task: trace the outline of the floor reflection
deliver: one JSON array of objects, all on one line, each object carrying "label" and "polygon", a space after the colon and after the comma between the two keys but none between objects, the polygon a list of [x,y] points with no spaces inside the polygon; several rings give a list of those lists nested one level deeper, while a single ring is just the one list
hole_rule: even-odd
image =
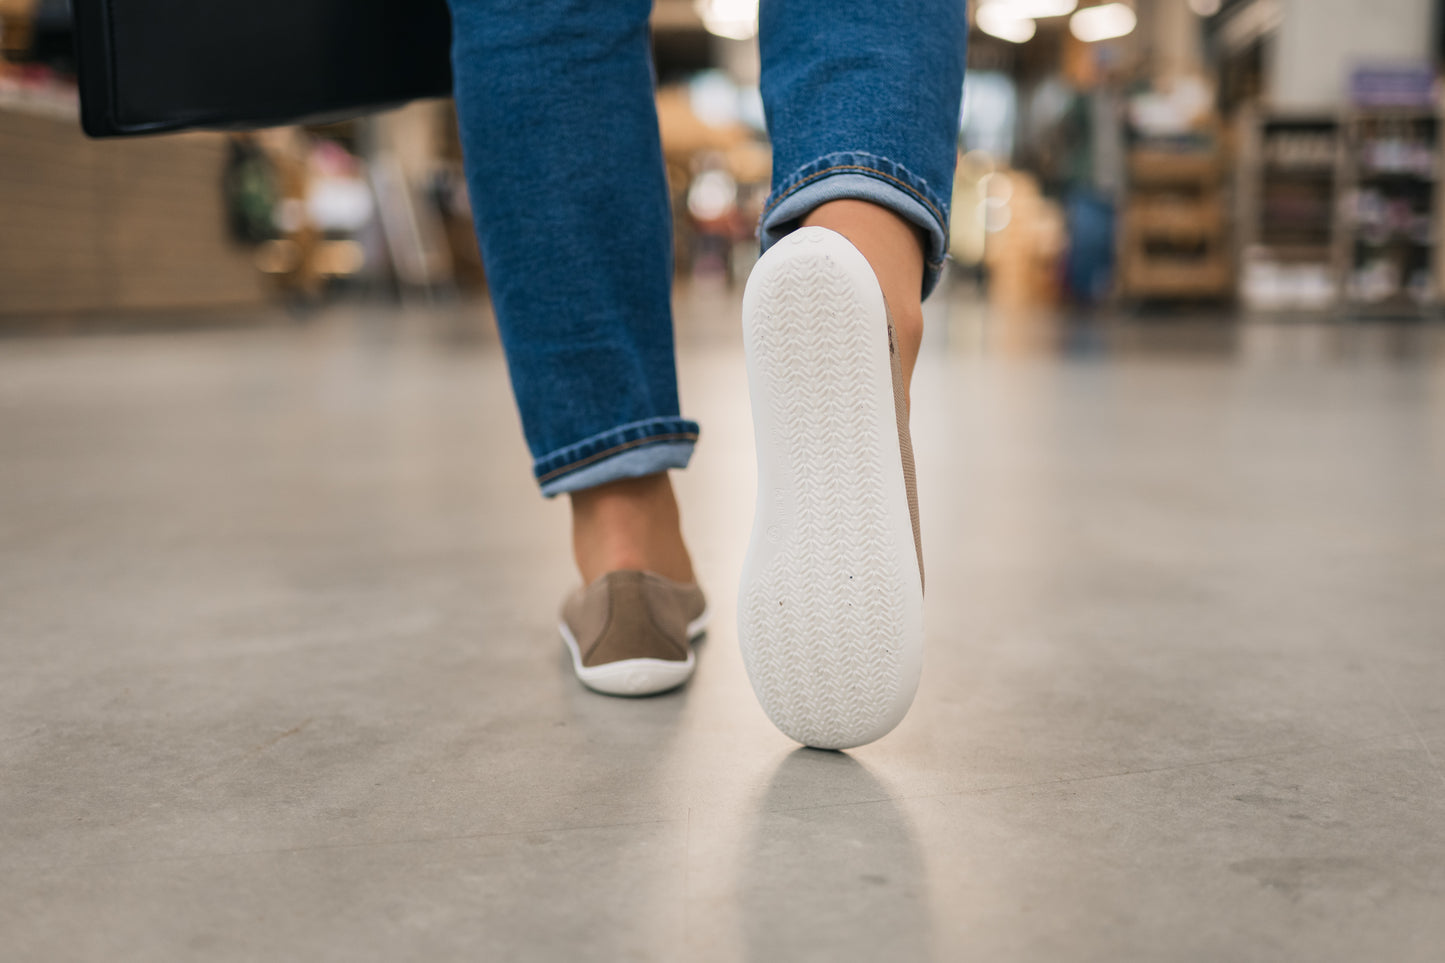
[{"label": "floor reflection", "polygon": [[801,959],[925,959],[931,956],[932,936],[926,873],[914,830],[887,790],[862,764],[846,754],[800,749],[783,758],[762,797],[743,858],[740,885],[743,938],[748,960],[762,961]]}]

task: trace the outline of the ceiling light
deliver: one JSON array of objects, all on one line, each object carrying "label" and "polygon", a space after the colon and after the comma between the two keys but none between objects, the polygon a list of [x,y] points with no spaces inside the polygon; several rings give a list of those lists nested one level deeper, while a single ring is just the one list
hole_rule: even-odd
[{"label": "ceiling light", "polygon": [[1210,17],[1220,12],[1222,5],[1222,0],[1189,0],[1189,7],[1193,12],[1202,17]]},{"label": "ceiling light", "polygon": [[1137,25],[1137,18],[1133,9],[1125,3],[1113,2],[1078,10],[1070,19],[1070,30],[1077,39],[1084,42],[1094,42],[1122,37],[1132,32]]},{"label": "ceiling light", "polygon": [[1036,24],[1031,18],[1019,18],[1007,6],[994,3],[980,7],[977,11],[976,20],[978,28],[987,35],[1013,43],[1023,43],[1035,36]]},{"label": "ceiling light", "polygon": [[757,34],[758,0],[695,0],[694,7],[708,32],[720,37],[736,40],[748,40]]},{"label": "ceiling light", "polygon": [[981,0],[980,13],[984,7],[998,7],[1004,9],[1013,19],[1035,19],[1069,15],[1076,9],[1079,0]]}]

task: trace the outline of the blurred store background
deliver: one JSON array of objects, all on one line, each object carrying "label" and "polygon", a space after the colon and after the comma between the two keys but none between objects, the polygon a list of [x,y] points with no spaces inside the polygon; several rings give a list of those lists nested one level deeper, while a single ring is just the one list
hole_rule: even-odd
[{"label": "blurred store background", "polygon": [[[960,129],[948,295],[991,307],[998,317],[1060,309],[1114,309],[1131,314],[1203,306],[1225,323],[1246,314],[1347,318],[1431,318],[1442,304],[1440,65],[1445,49],[1445,20],[1439,0],[1081,0],[981,0],[973,6],[966,102]],[[152,322],[165,311],[323,304],[335,299],[466,298],[483,295],[487,283],[472,235],[451,104],[434,101],[344,123],[241,134],[203,133],[115,142],[88,141],[79,131],[67,0],[0,0],[0,328],[9,332],[66,328],[96,318]],[[757,250],[753,232],[771,165],[757,88],[756,5],[748,0],[658,0],[654,15],[659,113],[674,201],[678,278],[731,288],[744,279]]]},{"label": "blurred store background", "polygon": [[[757,0],[653,0],[657,104],[675,217],[675,307],[681,412],[703,425],[690,470],[673,474],[693,563],[713,614],[688,687],[652,700],[608,700],[581,687],[557,634],[558,603],[574,583],[568,501],[538,494],[487,296],[451,103],[437,100],[330,125],[90,141],[80,131],[68,0],[0,0],[0,961],[452,960],[941,961],[1177,960],[1441,963],[1445,938],[1445,200],[1445,0],[970,0],[969,67],[959,129],[950,262],[925,311],[925,342],[909,398],[928,596],[926,669],[910,718],[879,744],[846,754],[797,749],[757,709],[737,640],[736,588],[753,523],[757,473],[739,310],[772,167],[758,89]],[[230,0],[151,0],[190,17],[211,17]]]}]

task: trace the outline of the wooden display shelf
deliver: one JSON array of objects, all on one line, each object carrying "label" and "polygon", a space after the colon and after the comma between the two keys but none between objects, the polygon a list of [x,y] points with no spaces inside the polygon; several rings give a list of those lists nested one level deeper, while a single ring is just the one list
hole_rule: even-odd
[{"label": "wooden display shelf", "polygon": [[1213,298],[1228,294],[1232,280],[1232,272],[1226,258],[1221,255],[1212,255],[1196,260],[1186,261],[1170,258],[1154,258],[1127,260],[1123,263],[1122,277],[1125,289],[1131,296],[1142,298]]},{"label": "wooden display shelf", "polygon": [[1129,185],[1119,236],[1119,294],[1129,299],[1223,299],[1232,293],[1232,281],[1227,242],[1229,232],[1222,181],[1223,168],[1219,148],[1206,145],[1189,150],[1147,146],[1134,149],[1128,157]]},{"label": "wooden display shelf", "polygon": [[34,0],[0,0],[0,51],[17,54],[27,51],[32,41]]},{"label": "wooden display shelf", "polygon": [[1219,205],[1196,201],[1165,199],[1140,199],[1131,202],[1125,212],[1125,216],[1138,234],[1146,238],[1160,238],[1184,240],[1213,238],[1219,235],[1224,226],[1224,217]]},{"label": "wooden display shelf", "polygon": [[1222,168],[1216,156],[1211,153],[1176,151],[1145,148],[1131,152],[1128,165],[1131,184],[1136,186],[1182,184],[1212,184],[1220,179]]}]

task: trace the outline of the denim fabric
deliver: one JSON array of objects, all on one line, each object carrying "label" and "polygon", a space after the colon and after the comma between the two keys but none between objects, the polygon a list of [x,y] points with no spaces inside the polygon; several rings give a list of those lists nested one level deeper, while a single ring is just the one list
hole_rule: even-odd
[{"label": "denim fabric", "polygon": [[773,184],[758,233],[765,249],[790,231],[805,214],[825,201],[849,196],[880,203],[924,230],[927,242],[924,297],[934,288],[947,250],[948,210],[955,167],[963,81],[967,20],[962,0],[764,0],[760,7],[761,88],[773,150]]},{"label": "denim fabric", "polygon": [[[590,467],[592,484],[612,479],[598,475],[599,453],[611,451],[617,478],[685,466],[699,427],[679,417],[670,300],[672,269],[670,210],[654,102],[648,21],[650,0],[452,0],[456,98],[473,210],[509,372],[536,474],[548,495],[575,489],[568,476]],[[651,442],[665,447],[666,457],[645,450]]]},{"label": "denim fabric", "polygon": [[[831,155],[812,164],[788,178],[786,184],[774,188],[759,225],[759,237],[764,250],[793,230],[806,215],[823,203],[839,199],[863,199],[885,207],[922,229],[927,238],[923,296],[927,296],[937,284],[948,244],[947,217],[948,205],[925,193],[926,182],[889,163],[885,159],[862,153],[850,152]],[[883,171],[895,171],[904,176],[888,175]]]},{"label": "denim fabric", "polygon": [[[670,297],[672,266],[670,210],[655,110],[648,27],[650,0],[452,0],[455,91],[473,211],[515,397],[539,484],[548,496],[687,465],[700,429],[681,417],[677,392]],[[824,199],[856,196],[888,206],[923,229],[929,240],[929,288],[946,245],[946,226],[962,78],[962,0],[895,0],[891,2],[763,0],[761,16],[764,97],[774,146],[774,191],[760,230],[765,243],[778,239]]]}]

